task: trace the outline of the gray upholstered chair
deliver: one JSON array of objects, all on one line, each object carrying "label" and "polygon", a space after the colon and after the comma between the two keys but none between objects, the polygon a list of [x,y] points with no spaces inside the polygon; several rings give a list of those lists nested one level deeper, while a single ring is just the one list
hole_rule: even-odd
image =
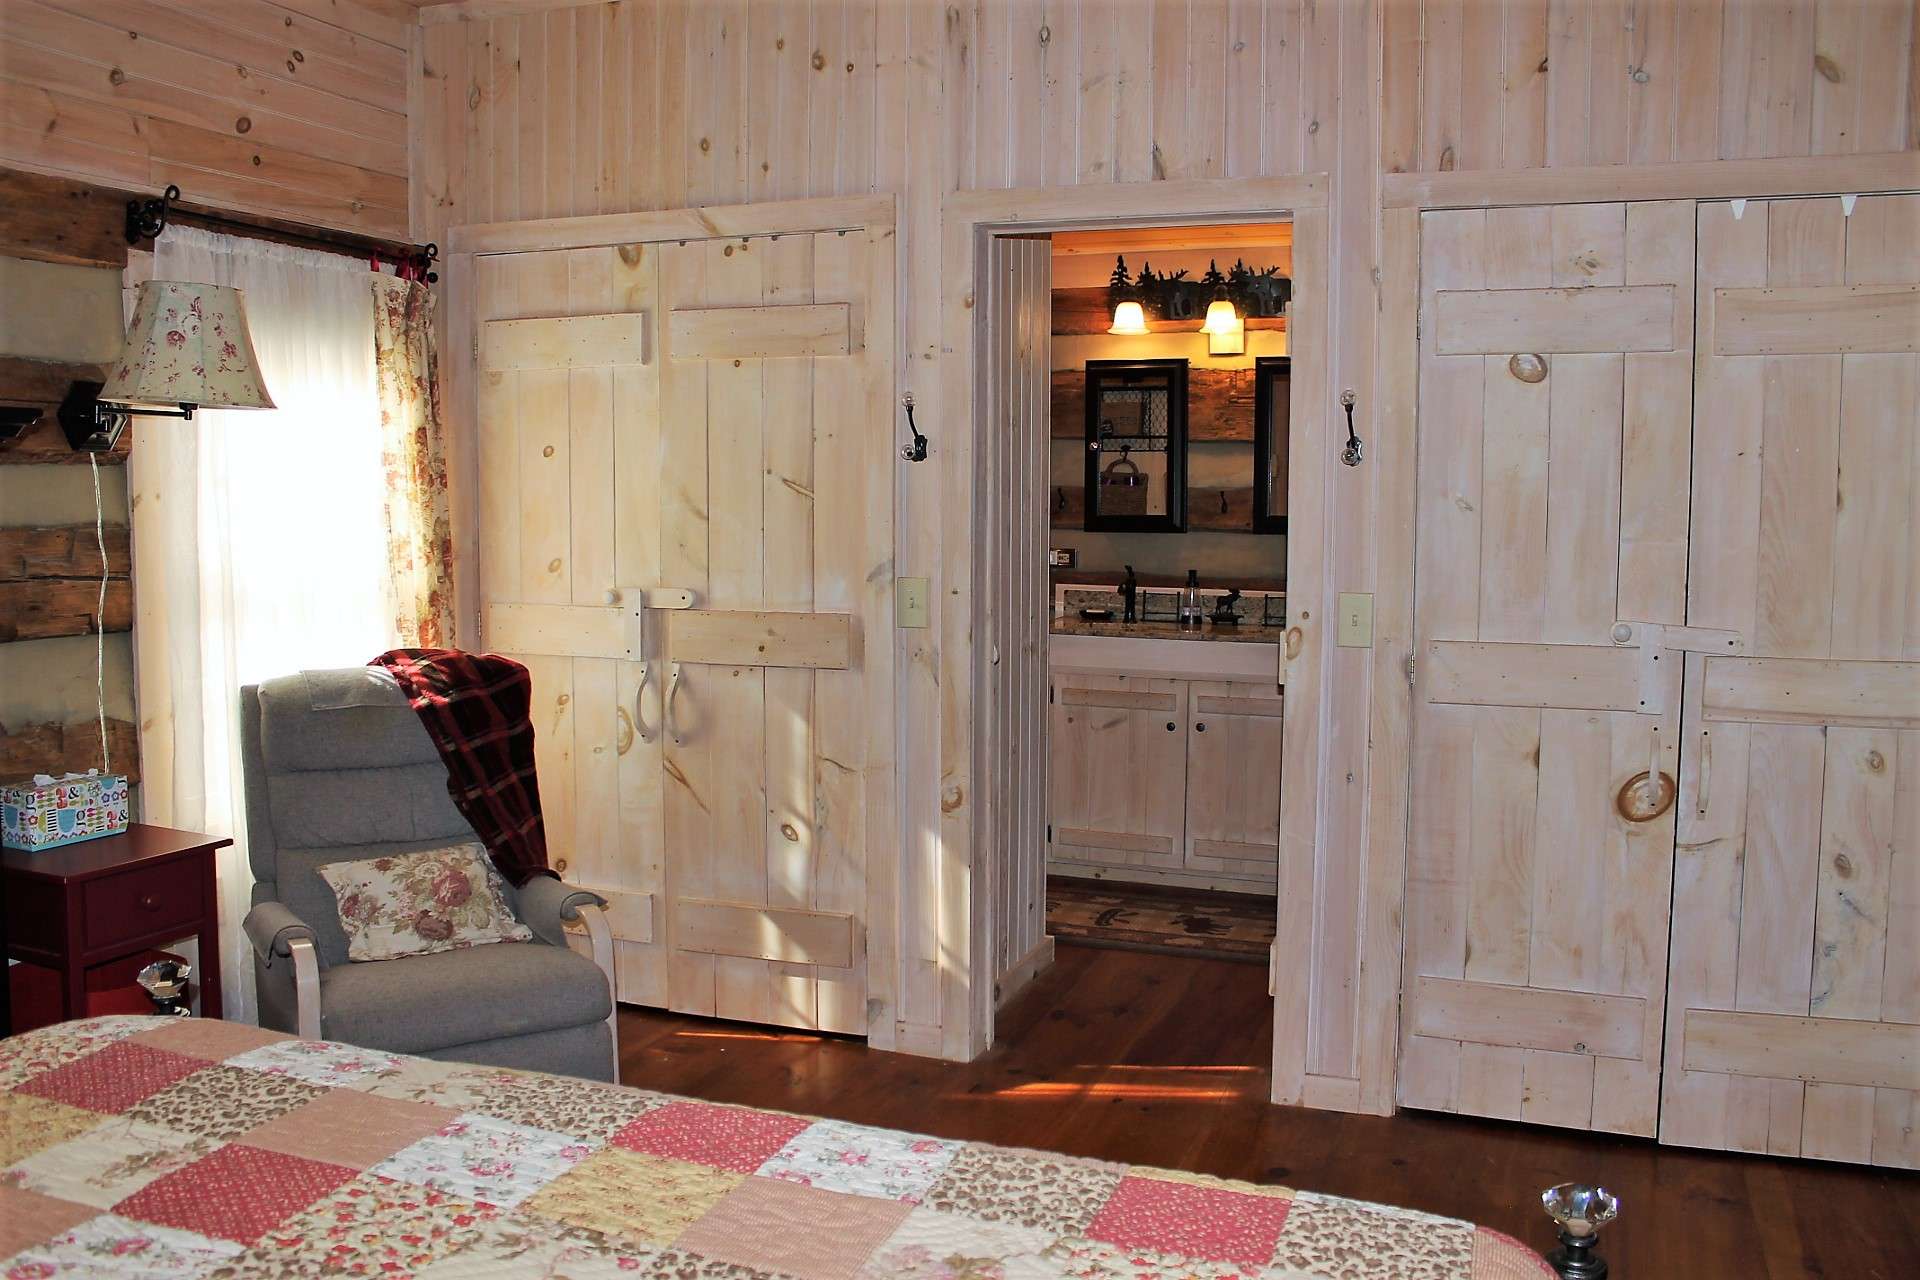
[{"label": "gray upholstered chair", "polygon": [[[605,1080],[617,1080],[611,937],[598,896],[543,876],[509,893],[518,916],[536,936],[529,943],[508,942],[385,961],[350,963],[335,897],[316,867],[478,839],[449,797],[445,768],[430,737],[387,673],[371,667],[300,673],[242,689],[241,709],[248,851],[255,884],[245,927],[254,950],[261,1025],[301,1035],[439,1059],[516,1067]],[[563,921],[585,922],[594,959],[568,947]]]}]

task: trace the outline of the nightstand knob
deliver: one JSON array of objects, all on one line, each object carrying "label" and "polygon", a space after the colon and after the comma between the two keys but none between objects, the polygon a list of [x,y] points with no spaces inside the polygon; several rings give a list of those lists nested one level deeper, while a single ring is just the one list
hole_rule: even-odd
[{"label": "nightstand knob", "polygon": [[138,899],[138,904],[141,909],[151,912],[159,910],[160,904],[158,900],[152,895],[144,895]]}]

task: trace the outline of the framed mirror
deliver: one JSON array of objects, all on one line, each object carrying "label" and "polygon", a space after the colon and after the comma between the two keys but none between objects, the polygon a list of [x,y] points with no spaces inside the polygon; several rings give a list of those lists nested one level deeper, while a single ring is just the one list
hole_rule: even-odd
[{"label": "framed mirror", "polygon": [[1285,533],[1287,526],[1288,457],[1290,417],[1290,357],[1260,357],[1255,364],[1255,407],[1253,525],[1255,532]]},{"label": "framed mirror", "polygon": [[1128,361],[1088,361],[1086,367],[1086,418],[1085,529],[1092,531],[1180,532],[1184,526],[1184,501],[1187,401],[1187,362],[1184,358]]}]

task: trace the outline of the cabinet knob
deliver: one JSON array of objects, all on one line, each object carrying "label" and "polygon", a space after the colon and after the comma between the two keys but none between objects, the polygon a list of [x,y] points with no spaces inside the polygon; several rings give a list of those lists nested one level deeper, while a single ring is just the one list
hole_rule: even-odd
[{"label": "cabinet knob", "polygon": [[1206,728],[1205,722],[1198,722],[1195,727],[1197,732],[1204,732]]},{"label": "cabinet knob", "polygon": [[1171,732],[1176,730],[1176,722],[1167,722],[1166,729]]},{"label": "cabinet knob", "polygon": [[138,899],[138,905],[141,909],[151,912],[159,909],[159,902],[153,895],[144,895]]}]

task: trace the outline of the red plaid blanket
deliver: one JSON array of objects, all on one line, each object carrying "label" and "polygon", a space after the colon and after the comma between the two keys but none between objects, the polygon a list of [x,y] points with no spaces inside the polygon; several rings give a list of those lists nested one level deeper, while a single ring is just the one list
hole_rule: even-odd
[{"label": "red plaid blanket", "polygon": [[368,664],[389,669],[433,740],[448,771],[448,789],[457,808],[481,837],[496,867],[516,888],[539,874],[551,875],[535,763],[530,674],[523,665],[505,657],[442,649],[396,649],[382,654]]}]

